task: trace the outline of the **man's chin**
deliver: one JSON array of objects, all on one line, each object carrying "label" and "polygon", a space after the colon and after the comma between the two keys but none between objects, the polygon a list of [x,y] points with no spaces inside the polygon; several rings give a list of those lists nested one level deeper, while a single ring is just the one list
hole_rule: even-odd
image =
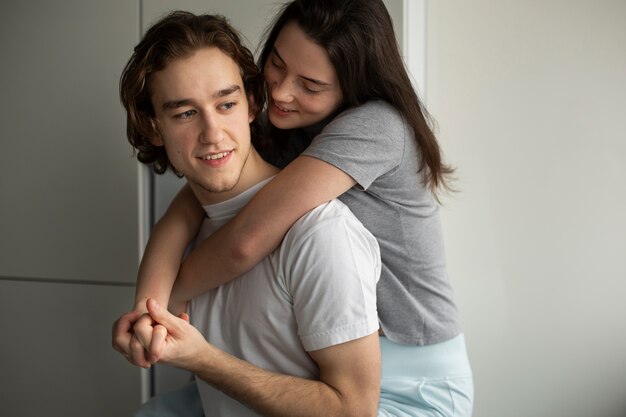
[{"label": "man's chin", "polygon": [[209,204],[226,199],[230,198],[229,194],[235,189],[239,181],[239,177],[235,179],[231,179],[218,181],[207,181],[199,182],[187,180],[192,190],[200,202],[204,204]]}]

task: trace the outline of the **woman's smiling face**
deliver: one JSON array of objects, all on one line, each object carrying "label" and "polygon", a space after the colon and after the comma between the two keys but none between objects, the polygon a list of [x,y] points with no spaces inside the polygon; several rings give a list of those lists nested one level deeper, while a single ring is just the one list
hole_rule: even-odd
[{"label": "woman's smiling face", "polygon": [[263,69],[269,93],[269,118],[272,124],[281,129],[287,129],[307,127],[320,122],[333,113],[342,104],[342,94],[336,71],[325,49],[310,39],[295,22],[289,22],[281,30]]}]

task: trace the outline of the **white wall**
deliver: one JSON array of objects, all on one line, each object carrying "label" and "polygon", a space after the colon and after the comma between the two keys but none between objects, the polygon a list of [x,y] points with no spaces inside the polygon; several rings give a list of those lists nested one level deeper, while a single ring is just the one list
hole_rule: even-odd
[{"label": "white wall", "polygon": [[438,123],[440,136],[448,161],[457,166],[460,192],[448,200],[443,211],[450,269],[476,378],[476,417],[614,417],[626,415],[626,125],[626,1],[604,0],[497,1],[475,0],[470,2],[428,1],[427,93],[429,109]]}]

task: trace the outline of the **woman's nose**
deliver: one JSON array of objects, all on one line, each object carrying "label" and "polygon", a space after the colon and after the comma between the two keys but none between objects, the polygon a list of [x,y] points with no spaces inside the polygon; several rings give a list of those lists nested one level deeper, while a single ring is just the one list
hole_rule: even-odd
[{"label": "woman's nose", "polygon": [[292,83],[287,77],[283,77],[276,80],[270,85],[271,89],[271,95],[273,100],[287,103],[293,101]]}]

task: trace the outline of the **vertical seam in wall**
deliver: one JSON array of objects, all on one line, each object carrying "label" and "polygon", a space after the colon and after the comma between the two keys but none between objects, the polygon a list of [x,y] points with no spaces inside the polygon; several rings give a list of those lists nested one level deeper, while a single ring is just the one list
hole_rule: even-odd
[{"label": "vertical seam in wall", "polygon": [[[153,221],[153,210],[150,197],[153,195],[153,188],[152,181],[149,180],[149,174],[143,165],[137,161],[138,201],[138,228],[139,240],[138,255],[140,260],[143,255],[144,249],[147,242],[147,238],[149,231],[149,226]],[[140,385],[141,401],[142,405],[155,395],[154,367],[151,367],[149,371],[140,367]],[[137,42],[141,39],[144,29],[143,15],[144,9],[143,0],[138,0],[137,6],[138,20]]]},{"label": "vertical seam in wall", "polygon": [[139,0],[138,3],[138,39],[140,39],[143,32],[143,0]]},{"label": "vertical seam in wall", "polygon": [[405,61],[416,90],[423,103],[426,104],[426,53],[427,43],[426,39],[427,35],[427,0],[403,0],[403,50]]}]

